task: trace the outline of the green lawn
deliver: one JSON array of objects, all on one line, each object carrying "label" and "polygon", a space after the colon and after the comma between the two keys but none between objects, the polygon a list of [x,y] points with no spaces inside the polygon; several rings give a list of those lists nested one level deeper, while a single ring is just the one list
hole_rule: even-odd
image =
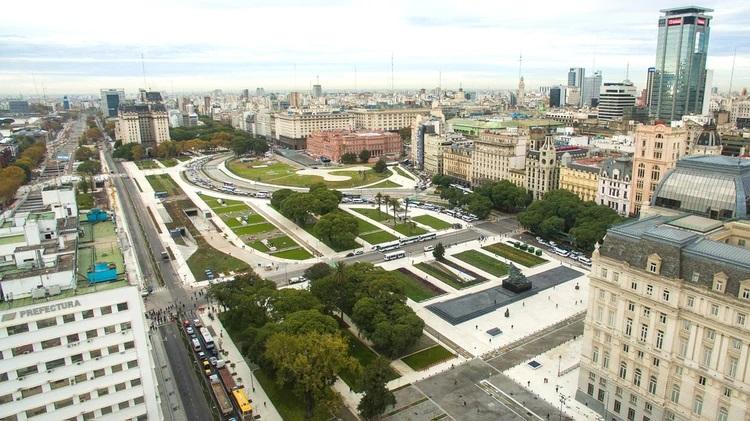
[{"label": "green lawn", "polygon": [[455,356],[450,351],[440,345],[436,345],[403,358],[402,361],[411,368],[416,371],[420,371],[443,361],[453,358]]},{"label": "green lawn", "polygon": [[223,214],[222,218],[227,225],[231,228],[246,225],[241,222],[237,220],[237,216],[247,220],[247,224],[253,224],[263,222],[266,220],[259,214],[252,214],[242,213],[237,215],[229,215]]},{"label": "green lawn", "polygon": [[390,180],[385,180],[376,184],[367,186],[366,188],[396,188],[401,187],[403,186],[399,184]]},{"label": "green lawn", "polygon": [[414,180],[414,176],[413,176],[406,171],[402,169],[398,166],[392,167],[393,170],[395,170],[395,172],[404,177]]},{"label": "green lawn", "polygon": [[[276,409],[277,409],[283,420],[292,421],[301,421],[305,420],[305,406],[303,401],[293,394],[287,389],[280,385],[261,368],[252,372],[256,378]],[[313,418],[319,421],[328,418],[325,417],[321,418]],[[253,403],[257,405],[258,401]]]},{"label": "green lawn", "polygon": [[95,200],[93,194],[89,193],[78,193],[76,196],[76,202],[79,209],[89,209],[93,208],[95,204]]},{"label": "green lawn", "polygon": [[377,209],[367,208],[351,208],[356,212],[376,221],[381,222],[386,221],[392,218],[391,216]]},{"label": "green lawn", "polygon": [[469,250],[454,255],[452,256],[458,259],[495,276],[502,277],[508,273],[508,269],[507,265],[494,258],[475,250]]},{"label": "green lawn", "polygon": [[478,284],[481,281],[476,281],[464,282],[455,274],[439,267],[433,262],[431,263],[423,262],[415,265],[415,267],[430,275],[451,286],[456,289],[461,289]]},{"label": "green lawn", "polygon": [[179,162],[175,158],[172,158],[168,159],[160,159],[159,162],[166,167],[172,167],[176,166]]},{"label": "green lawn", "polygon": [[139,169],[143,170],[148,169],[154,169],[161,168],[157,165],[156,161],[150,159],[146,159],[148,160],[135,161],[135,163]]},{"label": "green lawn", "polygon": [[382,230],[377,231],[368,233],[369,234],[363,234],[359,235],[360,238],[372,245],[378,244],[386,242],[393,241],[397,239],[397,237],[387,232]]},{"label": "green lawn", "polygon": [[357,217],[356,218],[357,222],[359,231],[361,233],[366,233],[371,232],[378,231],[381,229],[361,218]]},{"label": "green lawn", "polygon": [[406,222],[407,223],[399,223],[394,226],[393,225],[393,229],[402,234],[408,237],[419,235],[427,233],[427,230],[410,223]]},{"label": "green lawn", "polygon": [[547,260],[522,250],[513,247],[503,243],[497,243],[483,247],[484,249],[513,261],[527,267],[532,267],[546,262]]},{"label": "green lawn", "polygon": [[397,270],[390,271],[395,277],[401,280],[404,288],[404,292],[407,297],[416,302],[418,302],[426,300],[441,294],[440,293],[407,275]]},{"label": "green lawn", "polygon": [[250,210],[248,206],[243,204],[235,205],[220,206],[211,209],[218,215],[225,214],[225,213],[240,212],[248,211]]},{"label": "green lawn", "polygon": [[[348,339],[350,355],[358,361],[363,368],[367,366],[376,359],[378,354],[369,348],[347,329],[341,329],[342,335]],[[363,389],[359,378],[356,373],[347,372],[341,373],[341,377],[355,392],[359,392]],[[400,377],[395,371],[391,370],[387,378],[387,381]]]},{"label": "green lawn", "polygon": [[452,224],[436,217],[429,215],[422,215],[411,218],[412,220],[424,225],[428,226],[434,229],[439,230],[447,229],[452,227]]},{"label": "green lawn", "polygon": [[255,161],[244,163],[237,160],[227,162],[227,168],[238,176],[252,180],[276,185],[298,187],[304,187],[316,183],[324,183],[331,188],[350,188],[372,183],[389,177],[392,173],[388,171],[377,173],[371,169],[364,172],[345,170],[332,170],[330,174],[349,176],[351,179],[340,181],[325,181],[322,176],[312,175],[301,175],[297,174],[298,169],[284,163],[275,161],[267,165],[261,161]]},{"label": "green lawn", "polygon": [[184,194],[180,188],[169,175],[165,174],[159,174],[157,175],[150,175],[146,176],[147,180],[152,187],[155,192],[166,192],[168,196],[172,196]]},{"label": "green lawn", "polygon": [[272,224],[267,222],[260,223],[232,228],[232,231],[239,236],[259,233],[272,231],[277,228]]},{"label": "green lawn", "polygon": [[188,266],[198,282],[205,279],[205,269],[211,269],[216,277],[220,273],[228,273],[229,271],[244,272],[250,269],[246,263],[238,259],[218,251],[207,243],[202,243],[195,253],[187,260]]},{"label": "green lawn", "polygon": [[211,209],[225,206],[244,205],[241,201],[228,199],[221,199],[223,202],[223,204],[219,203],[219,198],[214,197],[202,194],[199,194],[199,196]]},{"label": "green lawn", "polygon": [[312,257],[312,255],[304,249],[300,247],[296,247],[298,248],[294,248],[277,252],[270,254],[276,257],[293,260],[303,260],[308,259]]},{"label": "green lawn", "polygon": [[191,159],[192,159],[192,157],[181,155],[176,158],[176,159],[182,162],[187,161]]}]

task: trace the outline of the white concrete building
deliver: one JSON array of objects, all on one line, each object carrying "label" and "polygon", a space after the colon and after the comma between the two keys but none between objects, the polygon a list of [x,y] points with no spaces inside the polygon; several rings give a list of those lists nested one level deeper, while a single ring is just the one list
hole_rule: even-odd
[{"label": "white concrete building", "polygon": [[413,126],[417,117],[430,115],[430,109],[426,108],[396,108],[370,109],[360,108],[349,111],[355,117],[355,125],[357,129],[380,130],[391,131]]},{"label": "white concrete building", "polygon": [[320,112],[304,111],[289,111],[282,113],[278,113],[274,115],[275,137],[279,144],[290,149],[305,149],[305,139],[313,132],[328,130],[346,129],[351,130],[354,128],[355,124],[354,116],[347,112],[329,111]]},{"label": "white concrete building", "polygon": [[619,214],[626,217],[630,215],[630,202],[632,170],[632,158],[628,157],[626,158],[610,158],[603,162],[599,176],[596,203],[607,206],[614,210]]},{"label": "white concrete building", "polygon": [[120,106],[117,123],[115,129],[115,138],[124,144],[129,143],[137,143],[142,144],[144,148],[154,148],[163,142],[171,140],[169,133],[169,117],[166,110],[162,104],[150,104],[148,105]]}]

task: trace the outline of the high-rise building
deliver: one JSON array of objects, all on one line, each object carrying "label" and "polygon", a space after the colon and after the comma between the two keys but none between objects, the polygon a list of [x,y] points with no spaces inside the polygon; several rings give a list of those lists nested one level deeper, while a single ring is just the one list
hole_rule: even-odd
[{"label": "high-rise building", "polygon": [[601,121],[621,120],[623,116],[625,107],[631,107],[635,106],[636,89],[632,83],[628,81],[613,83],[604,83],[600,92],[598,107],[598,119]]},{"label": "high-rise building", "polygon": [[[722,222],[705,217],[703,212],[720,202],[729,209],[745,209],[750,187],[750,161],[720,156],[695,156],[683,159],[659,187],[659,191],[670,190],[670,200],[684,201],[682,206],[664,211],[655,206],[639,219],[611,228],[592,256],[588,305],[583,336],[577,398],[609,420],[743,420],[748,414],[748,365],[750,289],[750,233],[747,215],[734,214],[736,219]],[[683,161],[691,161],[690,166],[680,170]]]},{"label": "high-rise building", "polygon": [[314,84],[312,88],[312,97],[317,98],[323,97],[322,96],[322,86],[319,84]]},{"label": "high-rise building", "polygon": [[678,120],[685,114],[700,114],[703,110],[704,92],[706,88],[706,60],[709,38],[711,16],[704,14],[714,10],[693,6],[660,10],[663,14],[659,19],[655,71],[650,106],[650,115],[656,119],[669,120]]},{"label": "high-rise building", "polygon": [[639,214],[642,206],[650,202],[658,184],[667,171],[673,168],[679,158],[687,153],[688,131],[683,128],[675,128],[660,124],[653,125],[638,125],[635,132],[635,151],[633,164],[632,191],[630,198],[630,211],[634,214]]},{"label": "high-rise building", "polygon": [[517,105],[519,106],[523,106],[525,101],[525,84],[523,76],[521,76],[519,80],[517,94]]},{"label": "high-rise building", "polygon": [[656,71],[657,70],[653,67],[648,68],[646,84],[646,94],[644,98],[645,105],[646,107],[650,106],[653,92],[653,86],[654,76]]},{"label": "high-rise building", "polygon": [[423,116],[416,116],[412,126],[411,155],[412,162],[414,167],[420,170],[423,170],[425,165],[425,137],[429,134],[433,134],[437,135],[441,133],[441,126],[444,124],[440,120]]},{"label": "high-rise building", "polygon": [[163,104],[143,104],[141,105],[126,105],[120,106],[117,122],[115,128],[115,137],[123,143],[140,143],[145,149],[154,148],[163,142],[170,140],[169,129],[169,116]]},{"label": "high-rise building", "polygon": [[64,96],[63,99],[63,109],[66,110],[70,110],[70,102],[68,96]]},{"label": "high-rise building", "polygon": [[332,112],[326,112],[296,111],[290,110],[282,113],[278,113],[274,115],[274,131],[277,142],[287,148],[292,149],[305,149],[306,139],[310,134],[319,131],[326,130],[345,129],[350,130],[354,129],[354,117],[349,113],[336,111]]},{"label": "high-rise building", "polygon": [[302,108],[303,104],[302,95],[298,92],[290,92],[288,96],[289,107],[292,108]]},{"label": "high-rise building", "polygon": [[596,71],[592,76],[583,78],[583,85],[581,93],[581,105],[585,107],[597,107],[602,83],[602,71]]},{"label": "high-rise building", "polygon": [[103,114],[105,118],[112,117],[117,117],[118,111],[120,104],[124,102],[124,96],[125,98],[124,90],[120,89],[103,89],[101,92],[101,100],[100,107]]},{"label": "high-rise building", "polygon": [[567,86],[582,88],[583,84],[583,80],[585,76],[585,68],[570,68],[568,74],[568,79]]},{"label": "high-rise building", "polygon": [[560,107],[565,105],[565,101],[563,100],[564,96],[564,91],[565,87],[557,86],[550,88],[549,93],[549,103],[550,107]]},{"label": "high-rise building", "polygon": [[29,102],[26,100],[8,100],[9,110],[10,114],[28,114],[30,109],[29,106]]},{"label": "high-rise building", "polygon": [[581,101],[581,90],[579,87],[567,86],[565,89],[565,99],[564,103],[568,106],[579,106]]},{"label": "high-rise building", "polygon": [[524,169],[527,147],[530,142],[528,131],[512,130],[504,131],[486,131],[480,134],[478,139],[474,141],[473,163],[471,183],[477,185],[483,183],[509,179],[511,169]]}]

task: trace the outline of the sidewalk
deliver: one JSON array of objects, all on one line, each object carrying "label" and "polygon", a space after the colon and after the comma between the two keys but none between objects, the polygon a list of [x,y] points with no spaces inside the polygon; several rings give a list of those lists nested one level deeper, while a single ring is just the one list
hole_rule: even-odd
[{"label": "sidewalk", "polygon": [[260,415],[262,420],[279,421],[283,420],[260,384],[254,376],[246,362],[217,317],[213,320],[206,315],[206,311],[201,311],[200,317],[204,325],[212,327],[218,336],[216,339],[220,348],[227,352],[225,359],[227,363],[235,363],[233,376],[238,385],[240,384],[244,385],[246,393],[252,402],[253,411],[253,415]]}]

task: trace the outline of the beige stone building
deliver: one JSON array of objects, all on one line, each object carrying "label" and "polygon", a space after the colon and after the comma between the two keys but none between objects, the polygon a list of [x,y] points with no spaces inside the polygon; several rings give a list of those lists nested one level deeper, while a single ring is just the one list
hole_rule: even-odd
[{"label": "beige stone building", "polygon": [[142,144],[144,148],[149,149],[154,148],[163,142],[171,140],[169,133],[169,120],[168,113],[162,104],[155,104],[145,105],[120,106],[118,112],[118,117],[115,128],[115,138],[124,144],[129,143],[137,143]]},{"label": "beige stone building", "polygon": [[454,142],[448,137],[435,134],[424,134],[424,171],[430,175],[443,174],[443,154],[445,151],[450,149]]},{"label": "beige stone building", "polygon": [[515,185],[519,187],[526,187],[526,174],[525,169],[513,169],[509,170],[509,180]]},{"label": "beige stone building", "polygon": [[431,113],[429,108],[396,108],[370,109],[360,108],[349,111],[355,118],[355,126],[357,129],[380,130],[393,131],[408,127],[412,127],[415,121],[418,116],[427,116]]},{"label": "beige stone building", "polygon": [[523,169],[525,165],[526,153],[529,142],[528,132],[513,129],[506,131],[487,131],[480,133],[479,138],[474,141],[474,154],[472,184],[481,184],[485,182],[498,181],[510,178],[510,169]]},{"label": "beige stone building", "polygon": [[447,149],[443,153],[443,174],[454,178],[460,180],[466,184],[471,185],[473,182],[472,174],[473,170],[473,147],[469,144],[456,144]]},{"label": "beige stone building", "polygon": [[604,158],[589,158],[575,161],[569,160],[564,154],[560,170],[560,177],[559,188],[575,193],[582,201],[596,201],[598,188],[598,181],[601,170],[601,165]]},{"label": "beige stone building", "polygon": [[274,114],[275,136],[276,141],[282,146],[291,149],[304,149],[306,146],[306,138],[314,132],[330,130],[339,130],[343,129],[350,130],[354,129],[354,116],[346,112],[333,112],[329,111],[319,112],[308,111],[300,112],[289,111],[282,113]]},{"label": "beige stone building", "polygon": [[643,204],[649,203],[659,182],[669,169],[674,167],[678,159],[685,155],[687,150],[688,131],[682,128],[674,128],[661,124],[654,125],[639,125],[635,132],[635,151],[633,165],[633,185],[629,208],[633,214],[638,214]]}]

